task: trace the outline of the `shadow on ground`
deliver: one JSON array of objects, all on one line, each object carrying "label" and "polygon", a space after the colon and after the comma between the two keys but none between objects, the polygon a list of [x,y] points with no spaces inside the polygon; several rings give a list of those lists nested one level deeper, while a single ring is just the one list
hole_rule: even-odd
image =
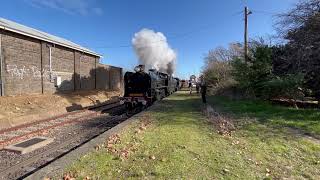
[{"label": "shadow on ground", "polygon": [[254,119],[261,124],[266,125],[272,127],[292,128],[299,131],[304,134],[309,134],[316,138],[320,138],[320,111],[316,109],[298,109],[276,105],[273,105],[270,103],[257,100],[233,100],[226,97],[221,97],[213,96],[209,98],[209,103],[216,107],[220,110],[227,113],[231,113],[234,118],[243,119],[249,118]]},{"label": "shadow on ground", "polygon": [[[252,133],[252,134],[263,133],[263,138],[284,137],[289,139],[298,137],[296,136],[305,135],[316,139],[320,139],[320,113],[318,110],[308,109],[296,109],[274,105],[265,102],[257,101],[233,100],[223,97],[216,97],[212,96],[207,98],[211,106],[223,114],[234,119],[238,129],[242,129]],[[206,106],[201,101],[200,95],[195,94],[189,95],[188,93],[180,92],[159,102],[157,106],[150,108],[150,113],[156,113],[159,118],[158,122],[165,125],[179,126],[188,123],[192,124],[193,122],[192,118],[201,115],[205,118],[202,113],[202,109]],[[191,117],[191,121],[186,121],[183,119]],[[175,118],[174,120],[168,120],[168,116]]]}]

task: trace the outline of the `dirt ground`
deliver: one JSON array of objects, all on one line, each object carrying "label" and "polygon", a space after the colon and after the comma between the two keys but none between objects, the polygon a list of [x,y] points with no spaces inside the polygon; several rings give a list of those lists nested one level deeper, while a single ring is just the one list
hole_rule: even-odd
[{"label": "dirt ground", "polygon": [[65,94],[50,94],[36,95],[20,96],[0,97],[0,129],[3,129],[19,125],[30,122],[55,116],[83,108],[89,106],[101,103],[116,97],[120,95],[120,91],[83,91],[81,92]]}]

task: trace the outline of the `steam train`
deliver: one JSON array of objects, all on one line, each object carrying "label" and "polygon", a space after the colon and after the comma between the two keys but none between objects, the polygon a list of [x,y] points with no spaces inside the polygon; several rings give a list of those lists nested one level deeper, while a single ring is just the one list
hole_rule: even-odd
[{"label": "steam train", "polygon": [[134,113],[131,111],[142,110],[140,109],[151,105],[152,103],[161,99],[168,96],[178,90],[180,86],[179,87],[180,80],[169,75],[165,73],[160,72],[154,69],[151,69],[145,72],[143,64],[138,66],[134,68],[135,72],[126,72],[124,76],[124,95],[120,102],[121,104],[125,104],[128,113]]}]

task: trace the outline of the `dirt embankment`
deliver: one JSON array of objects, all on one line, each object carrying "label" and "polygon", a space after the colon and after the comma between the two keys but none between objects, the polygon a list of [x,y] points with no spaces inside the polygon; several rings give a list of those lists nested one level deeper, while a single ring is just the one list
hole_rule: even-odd
[{"label": "dirt embankment", "polygon": [[120,91],[84,91],[82,92],[73,93],[65,94],[50,94],[36,95],[20,96],[0,97],[0,129],[3,129],[46,118],[66,113],[72,111],[81,109],[85,107],[102,103],[113,98],[117,98],[120,94]]}]

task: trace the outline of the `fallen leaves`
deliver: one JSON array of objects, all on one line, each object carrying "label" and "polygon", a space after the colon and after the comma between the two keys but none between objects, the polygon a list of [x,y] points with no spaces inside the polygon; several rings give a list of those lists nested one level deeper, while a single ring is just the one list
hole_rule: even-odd
[{"label": "fallen leaves", "polygon": [[157,158],[153,155],[149,156],[149,159],[155,160]]},{"label": "fallen leaves", "polygon": [[232,144],[232,145],[236,145],[240,144],[240,141],[236,140],[237,141],[233,141]]},{"label": "fallen leaves", "polygon": [[75,180],[75,175],[73,173],[69,172],[65,174],[64,173],[63,180]]},{"label": "fallen leaves", "polygon": [[270,169],[266,168],[266,172],[270,173],[271,172]]},{"label": "fallen leaves", "polygon": [[102,146],[101,145],[97,145],[94,147],[96,151],[99,151],[100,150]]},{"label": "fallen leaves", "polygon": [[140,129],[136,129],[135,132],[136,134],[140,134],[142,131]]},{"label": "fallen leaves", "polygon": [[229,173],[230,171],[231,170],[224,168],[226,169],[223,169],[224,174],[225,173]]},{"label": "fallen leaves", "polygon": [[165,158],[161,158],[160,161],[163,162],[167,162],[167,159]]},{"label": "fallen leaves", "polygon": [[107,150],[108,151],[112,153],[117,153],[117,149],[115,148],[115,144],[117,144],[121,142],[120,137],[118,134],[115,134],[111,136],[106,140],[105,145],[105,146]]},{"label": "fallen leaves", "polygon": [[[107,150],[107,151],[120,158],[121,160],[128,159],[129,155],[137,150],[136,146],[137,144],[136,140],[134,135],[133,134],[132,142],[127,142],[123,144],[125,146],[118,146],[116,145],[121,144],[121,139],[119,134],[114,134],[108,138],[104,144],[104,146]],[[147,116],[142,118],[141,123],[138,124],[134,132],[134,134],[140,134],[144,132],[151,123],[150,118],[151,117]],[[102,147],[98,145],[94,147],[96,150],[100,150],[101,148]]]},{"label": "fallen leaves", "polygon": [[150,115],[145,115],[147,116],[143,117],[141,123],[137,126],[139,127],[135,130],[135,134],[140,134],[145,131],[150,124],[151,124]]},{"label": "fallen leaves", "polygon": [[232,131],[236,130],[232,120],[229,118],[223,116],[216,111],[209,105],[208,105],[203,109],[204,113],[212,124],[214,125],[217,130],[218,134],[225,136],[231,136]]},{"label": "fallen leaves", "polygon": [[266,169],[266,175],[268,178],[271,174],[271,170],[267,168]]}]

